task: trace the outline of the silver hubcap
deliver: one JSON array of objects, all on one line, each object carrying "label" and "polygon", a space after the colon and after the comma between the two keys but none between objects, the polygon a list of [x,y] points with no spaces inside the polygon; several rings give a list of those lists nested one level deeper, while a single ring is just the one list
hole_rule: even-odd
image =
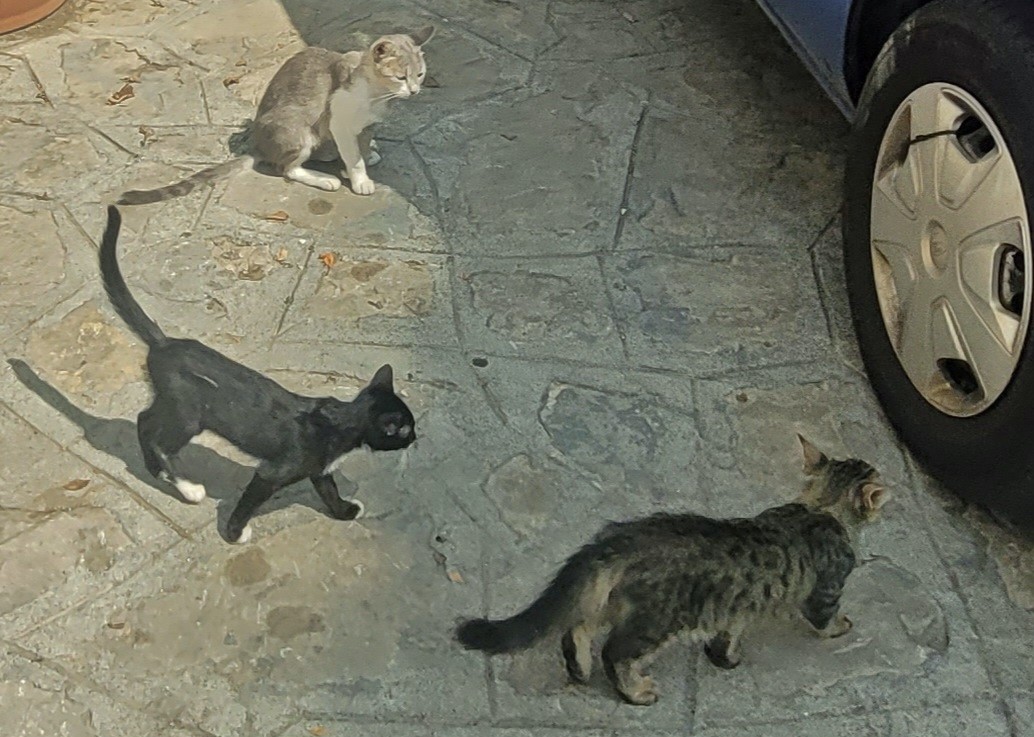
[{"label": "silver hubcap", "polygon": [[887,332],[906,374],[923,397],[940,410],[953,416],[971,416],[986,410],[1006,388],[1017,367],[1031,310],[1031,248],[1027,210],[1015,164],[993,119],[971,95],[953,84],[930,83],[914,91],[897,109],[884,135],[874,175],[870,216],[871,250],[876,292]]}]

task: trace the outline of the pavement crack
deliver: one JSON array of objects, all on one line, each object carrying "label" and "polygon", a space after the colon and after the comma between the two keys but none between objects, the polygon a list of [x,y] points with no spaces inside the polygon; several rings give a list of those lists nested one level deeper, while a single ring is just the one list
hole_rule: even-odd
[{"label": "pavement crack", "polygon": [[411,138],[407,142],[410,150],[417,162],[427,182],[430,189],[435,208],[435,214],[440,229],[444,232],[444,218],[443,209],[437,180],[435,179],[433,171],[426,160],[421,154],[418,148]]},{"label": "pavement crack", "polygon": [[479,375],[475,375],[476,380],[483,393],[490,408],[503,425],[509,426],[509,419],[502,406],[499,400],[491,390],[486,379]]},{"label": "pavement crack", "polygon": [[834,214],[807,247],[806,251],[809,257],[813,280],[816,287],[819,304],[825,323],[827,336],[831,346],[836,346],[836,339],[834,322],[829,302],[829,294],[822,278],[817,245],[825,234],[835,225],[838,214]]},{"label": "pavement crack", "polygon": [[86,124],[87,129],[91,131],[105,140],[134,159],[141,159],[143,155],[128,148],[102,130],[90,124]]},{"label": "pavement crack", "polygon": [[313,256],[315,247],[315,240],[307,249],[305,260],[303,264],[299,270],[299,274],[290,292],[284,299],[284,306],[273,334],[274,340],[278,338],[282,333],[285,322],[290,309],[294,303],[296,294],[300,287],[305,274]]},{"label": "pavement crack", "polygon": [[637,120],[629,153],[622,195],[619,207],[618,217],[612,244],[613,249],[617,249],[620,242],[624,227],[625,218],[628,211],[628,207],[638,151],[644,125],[650,106],[650,101],[648,100],[643,105]]}]

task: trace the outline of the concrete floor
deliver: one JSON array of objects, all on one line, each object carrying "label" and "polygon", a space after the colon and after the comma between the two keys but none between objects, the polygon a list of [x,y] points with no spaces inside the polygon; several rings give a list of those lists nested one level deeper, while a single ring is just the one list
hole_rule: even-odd
[{"label": "concrete floor", "polygon": [[[0,38],[0,354],[21,361],[0,368],[0,736],[140,737],[702,735],[710,737],[1034,735],[1034,550],[934,487],[896,443],[868,389],[850,332],[839,260],[839,188],[847,127],[759,10],[746,0],[363,0],[72,0],[58,15],[30,30]],[[419,446],[405,455],[355,456],[342,469],[370,515],[356,524],[331,520],[307,485],[293,487],[260,511],[251,545],[231,547],[218,532],[250,473],[232,454],[192,447],[185,458],[214,497],[192,507],[143,471],[132,419],[148,400],[142,349],[107,306],[94,263],[105,202],[126,187],[159,185],[228,155],[273,70],[304,43],[351,49],[382,31],[418,28],[429,19],[439,31],[426,49],[431,85],[381,126],[377,194],[325,193],[250,172],[166,205],[126,209],[120,256],[131,287],[169,334],[198,338],[299,391],[347,397],[389,360],[418,416]],[[667,509],[744,516],[793,497],[801,483],[796,431],[836,454],[872,461],[893,486],[894,500],[866,537],[843,603],[856,629],[827,643],[788,623],[751,634],[740,669],[718,672],[690,646],[671,647],[653,666],[663,697],[650,709],[623,705],[598,676],[588,688],[567,685],[556,643],[492,661],[456,648],[449,629],[460,615],[508,613],[530,600],[557,564],[605,521]]]}]

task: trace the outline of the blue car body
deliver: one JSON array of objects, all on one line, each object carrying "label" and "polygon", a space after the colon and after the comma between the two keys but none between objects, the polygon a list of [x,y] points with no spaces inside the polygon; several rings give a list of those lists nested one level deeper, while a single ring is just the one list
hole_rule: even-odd
[{"label": "blue car body", "polygon": [[853,0],[758,0],[758,3],[773,21],[796,52],[847,118],[853,118],[854,109],[845,74],[848,31]]}]

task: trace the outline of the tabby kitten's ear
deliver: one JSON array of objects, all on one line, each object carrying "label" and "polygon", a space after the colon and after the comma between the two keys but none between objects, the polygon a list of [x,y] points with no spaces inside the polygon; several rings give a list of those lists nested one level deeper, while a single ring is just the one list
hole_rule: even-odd
[{"label": "tabby kitten's ear", "polygon": [[433,36],[435,32],[435,28],[433,25],[429,25],[410,35],[410,37],[415,45],[421,46],[428,42]]},{"label": "tabby kitten's ear", "polygon": [[878,483],[874,482],[867,482],[861,486],[857,493],[856,505],[863,514],[868,516],[879,510],[887,502],[887,492],[885,487]]},{"label": "tabby kitten's ear", "polygon": [[393,369],[389,364],[385,364],[377,371],[367,387],[373,389],[378,389],[388,391],[393,391]]},{"label": "tabby kitten's ear", "polygon": [[802,447],[805,474],[814,474],[828,462],[827,456],[809,441],[799,434],[797,436]]}]

